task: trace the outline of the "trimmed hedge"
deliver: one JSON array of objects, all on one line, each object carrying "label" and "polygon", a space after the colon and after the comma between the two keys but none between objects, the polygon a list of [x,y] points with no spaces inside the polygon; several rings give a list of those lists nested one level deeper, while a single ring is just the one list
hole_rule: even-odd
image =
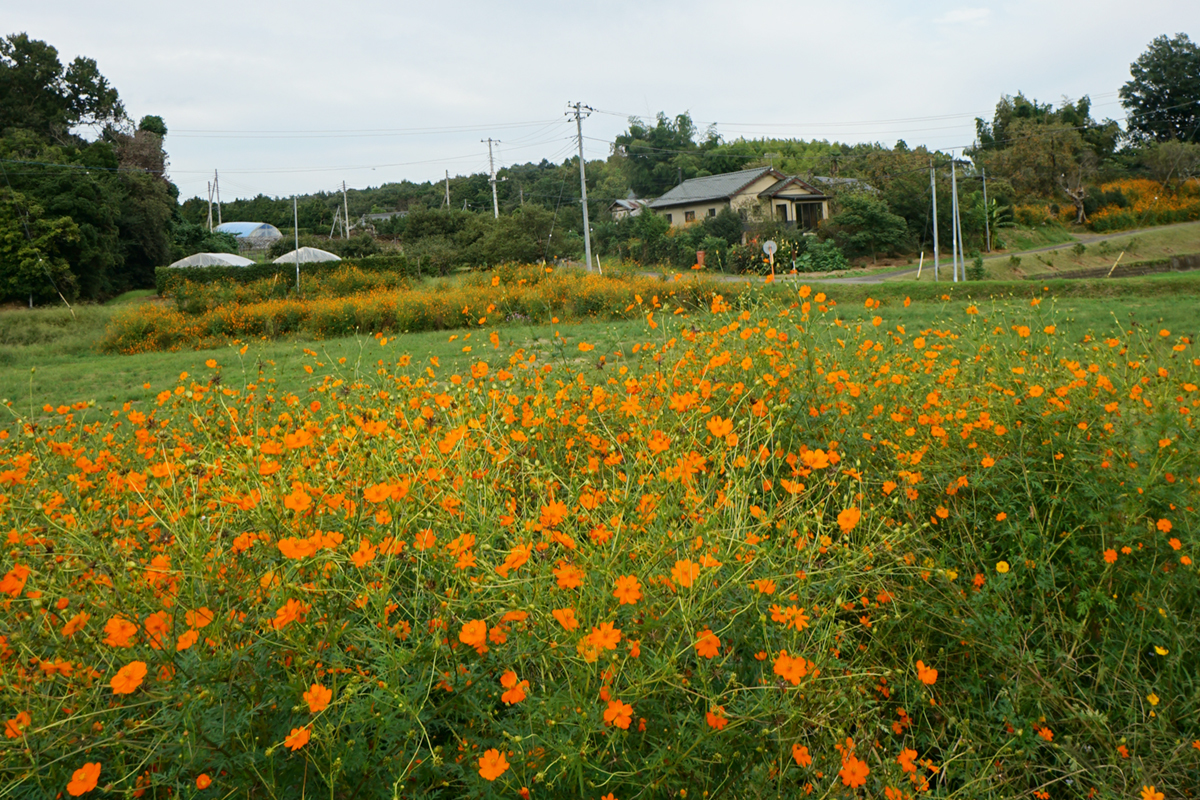
[{"label": "trimmed hedge", "polygon": [[[278,277],[282,280],[295,276],[295,264],[265,263],[242,267],[222,266],[182,268],[157,267],[155,273],[157,293],[163,297],[180,279],[195,283],[210,283],[222,281],[245,283]],[[375,272],[396,272],[413,277],[421,277],[423,272],[419,260],[411,260],[402,254],[389,254],[326,262],[300,264],[304,275],[314,277],[329,274],[345,266],[354,266],[361,270]],[[426,267],[423,273],[432,275],[437,272]]]}]

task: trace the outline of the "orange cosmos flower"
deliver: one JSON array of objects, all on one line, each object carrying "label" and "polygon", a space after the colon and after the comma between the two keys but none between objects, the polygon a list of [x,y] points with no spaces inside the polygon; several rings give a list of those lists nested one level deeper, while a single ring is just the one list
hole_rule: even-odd
[{"label": "orange cosmos flower", "polygon": [[579,626],[579,623],[576,618],[573,608],[564,608],[562,609],[553,609],[552,614],[557,621],[568,631],[576,630]]},{"label": "orange cosmos flower", "polygon": [[314,683],[309,690],[303,693],[303,698],[308,705],[310,712],[315,714],[327,708],[332,698],[332,691],[320,684]]},{"label": "orange cosmos flower", "polygon": [[5,574],[4,578],[0,580],[0,593],[7,594],[12,597],[18,597],[23,590],[28,577],[31,573],[30,568],[24,565],[17,564]]},{"label": "orange cosmos flower", "polygon": [[807,747],[794,743],[792,747],[792,756],[796,764],[803,767],[811,765],[812,758]]},{"label": "orange cosmos flower", "polygon": [[861,517],[861,511],[856,507],[852,507],[839,513],[837,520],[840,528],[843,534],[849,533],[858,523]]},{"label": "orange cosmos flower", "polygon": [[478,770],[481,777],[489,781],[493,781],[509,769],[509,764],[502,753],[496,749],[487,749],[478,761]]},{"label": "orange cosmos flower", "polygon": [[676,561],[671,573],[673,578],[679,585],[686,588],[692,586],[699,573],[699,566],[687,559]]},{"label": "orange cosmos flower", "polygon": [[5,722],[5,734],[6,738],[18,738],[23,735],[23,731],[31,724],[32,720],[30,713],[26,711],[21,711],[12,719]]},{"label": "orange cosmos flower", "polygon": [[799,685],[801,679],[808,674],[810,666],[803,657],[793,658],[785,651],[781,651],[779,655],[775,660],[773,666],[773,673],[788,681],[794,686]]},{"label": "orange cosmos flower", "polygon": [[1110,548],[1105,550],[1103,555],[1105,562],[1110,563],[1108,564],[1115,563],[1118,559],[1118,552],[1114,549]]},{"label": "orange cosmos flower", "polygon": [[1006,520],[1007,516],[1006,512],[1000,512],[995,517],[996,521],[1000,521],[1001,522]]},{"label": "orange cosmos flower", "polygon": [[186,650],[193,646],[198,639],[199,634],[197,630],[191,629],[180,635],[177,640],[176,647],[177,652]]},{"label": "orange cosmos flower", "polygon": [[110,686],[115,694],[129,694],[133,692],[142,684],[147,673],[147,665],[141,661],[134,661],[120,669],[110,682]]},{"label": "orange cosmos flower", "polygon": [[1170,532],[1173,528],[1172,524],[1169,520],[1165,519],[1159,519],[1156,524],[1158,530],[1164,533]]},{"label": "orange cosmos flower", "polygon": [[618,599],[621,605],[629,604],[630,605],[636,604],[643,596],[641,589],[641,584],[636,576],[629,575],[617,577],[616,587],[612,595]]},{"label": "orange cosmos flower", "polygon": [[61,631],[63,637],[69,637],[83,628],[90,618],[90,614],[83,612],[78,613],[65,623]]},{"label": "orange cosmos flower", "polygon": [[604,721],[606,725],[612,725],[627,730],[631,722],[633,709],[630,704],[626,704],[619,700],[613,700],[609,702],[603,714]]},{"label": "orange cosmos flower", "polygon": [[599,627],[593,627],[591,632],[587,638],[588,643],[598,648],[611,650],[615,650],[621,638],[621,633],[620,629],[615,629],[614,623],[608,622],[602,622]]},{"label": "orange cosmos flower", "polygon": [[294,487],[292,492],[285,496],[284,501],[285,507],[298,513],[302,513],[312,506],[312,498],[297,483]]},{"label": "orange cosmos flower", "polygon": [[932,685],[936,682],[938,675],[938,670],[926,666],[923,661],[919,660],[916,663],[917,674],[920,681],[927,685]]},{"label": "orange cosmos flower", "polygon": [[1165,797],[1163,793],[1156,791],[1155,787],[1151,785],[1143,785],[1141,792],[1141,800],[1165,800]]},{"label": "orange cosmos flower", "polygon": [[100,762],[91,762],[74,771],[71,781],[67,784],[67,793],[72,796],[79,796],[91,791],[96,788],[101,768]]},{"label": "orange cosmos flower", "polygon": [[102,640],[104,644],[116,647],[128,648],[133,646],[132,637],[136,635],[139,627],[117,615],[108,620],[105,626],[106,637]]},{"label": "orange cosmos flower", "polygon": [[501,684],[507,691],[502,694],[501,698],[504,703],[508,705],[520,702],[526,698],[526,690],[529,686],[529,682],[525,680],[518,681],[518,677],[514,671],[508,670],[501,676]]},{"label": "orange cosmos flower", "polygon": [[718,706],[706,713],[706,721],[708,725],[716,730],[721,730],[728,725],[728,720],[724,714],[724,707]]},{"label": "orange cosmos flower", "polygon": [[732,419],[724,419],[717,414],[708,420],[706,424],[707,430],[715,437],[721,439],[725,438],[733,429],[733,423]]},{"label": "orange cosmos flower", "polygon": [[769,579],[758,579],[753,581],[753,584],[756,590],[761,594],[771,595],[775,593],[776,589],[776,581]]},{"label": "orange cosmos flower", "polygon": [[211,778],[207,773],[202,773],[196,777],[196,788],[199,790],[207,789],[213,783]]},{"label": "orange cosmos flower", "polygon": [[697,654],[703,658],[710,659],[718,655],[720,650],[720,640],[710,629],[706,628],[696,634],[696,638],[695,647]]},{"label": "orange cosmos flower", "polygon": [[916,766],[913,761],[918,755],[917,751],[905,748],[898,757],[897,761],[901,766],[903,771],[907,773],[916,773]]},{"label": "orange cosmos flower", "polygon": [[185,620],[187,625],[194,628],[201,629],[211,623],[215,616],[213,612],[206,607],[202,607],[192,611],[185,612]]},{"label": "orange cosmos flower", "polygon": [[285,737],[283,744],[293,751],[295,751],[305,746],[311,739],[311,732],[308,727],[301,727],[299,728],[293,728],[287,737]]},{"label": "orange cosmos flower", "polygon": [[486,646],[487,626],[483,620],[472,620],[463,624],[458,637],[461,642],[477,649]]},{"label": "orange cosmos flower", "polygon": [[582,570],[566,562],[560,561],[554,571],[558,587],[566,590],[579,587],[584,576]]},{"label": "orange cosmos flower", "polygon": [[842,779],[843,784],[849,787],[856,788],[865,785],[866,779],[870,771],[866,763],[858,759],[854,755],[849,755],[844,759],[842,769],[840,769],[838,774]]}]

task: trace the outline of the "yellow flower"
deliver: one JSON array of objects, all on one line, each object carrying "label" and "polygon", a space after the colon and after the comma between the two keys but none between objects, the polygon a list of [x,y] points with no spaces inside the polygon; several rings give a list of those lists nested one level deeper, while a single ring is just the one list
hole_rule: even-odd
[{"label": "yellow flower", "polygon": [[1154,693],[1150,693],[1147,697],[1147,701],[1153,706],[1157,706],[1160,702],[1160,698]]},{"label": "yellow flower", "polygon": [[998,561],[995,568],[998,573],[1003,574],[1008,573],[1010,569],[1010,565],[1005,561]]}]

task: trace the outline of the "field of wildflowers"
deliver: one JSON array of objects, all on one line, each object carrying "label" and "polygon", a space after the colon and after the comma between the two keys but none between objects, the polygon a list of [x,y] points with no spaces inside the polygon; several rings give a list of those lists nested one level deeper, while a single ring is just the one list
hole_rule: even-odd
[{"label": "field of wildflowers", "polygon": [[176,282],[170,293],[173,305],[148,303],[136,306],[115,318],[101,347],[110,352],[132,354],[162,350],[203,349],[224,345],[231,340],[299,334],[316,340],[367,332],[413,332],[464,328],[514,320],[548,322],[556,315],[578,319],[637,318],[644,302],[656,308],[668,302],[676,309],[704,307],[719,284],[696,275],[666,284],[656,278],[622,274],[602,276],[569,269],[558,270],[534,265],[505,265],[488,272],[471,273],[453,282],[443,281],[413,285],[402,276],[347,267],[314,281],[302,282],[299,296],[271,278],[247,284],[231,282],[205,283]]},{"label": "field of wildflowers", "polygon": [[1089,226],[1096,231],[1118,230],[1182,222],[1200,219],[1200,179],[1191,179],[1170,190],[1166,190],[1158,182],[1147,179],[1125,179],[1101,185],[1100,191],[1105,194],[1119,193],[1127,200],[1124,206],[1106,205],[1089,216]]},{"label": "field of wildflowers", "polygon": [[357,381],[313,354],[313,387],[304,395],[274,392],[269,374],[236,386],[219,360],[163,385],[155,406],[99,415],[85,403],[13,415],[0,434],[0,710],[0,794],[15,797],[495,798],[850,797],[1193,798],[1200,790],[1196,508],[1200,477],[1200,358],[1191,339],[1165,329],[1113,338],[1067,337],[1039,298],[968,306],[959,316],[919,330],[888,321],[890,307],[868,298],[862,323],[835,320],[832,299],[803,285],[783,304],[714,296],[703,314],[645,316],[644,340],[607,354],[580,340],[550,363],[494,345],[458,375],[410,359],[380,332],[376,374]]}]

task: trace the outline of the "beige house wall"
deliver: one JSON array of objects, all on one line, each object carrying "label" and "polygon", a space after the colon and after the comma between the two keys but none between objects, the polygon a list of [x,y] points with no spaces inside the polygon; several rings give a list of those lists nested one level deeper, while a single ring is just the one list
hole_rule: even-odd
[{"label": "beige house wall", "polygon": [[686,220],[686,212],[691,211],[695,216],[694,222],[699,222],[709,215],[709,209],[716,209],[716,213],[720,213],[722,209],[729,207],[730,203],[726,200],[714,200],[696,204],[682,205],[657,210],[657,213],[665,216],[670,214],[670,224],[674,227],[681,227],[688,224],[693,224],[693,221]]},{"label": "beige house wall", "polygon": [[[709,213],[709,209],[716,209],[716,213],[727,207],[739,213],[744,212],[751,219],[757,220],[774,219],[776,214],[775,205],[780,204],[788,205],[788,221],[793,222],[799,219],[796,202],[802,202],[810,193],[799,187],[790,188],[775,198],[759,199],[758,194],[775,184],[778,179],[768,173],[752,183],[737,195],[727,200],[714,200],[659,209],[657,213],[670,217],[670,224],[675,228],[702,221]],[[823,220],[829,218],[828,201],[824,199],[821,203]],[[686,220],[689,211],[694,213],[694,220]]]}]

